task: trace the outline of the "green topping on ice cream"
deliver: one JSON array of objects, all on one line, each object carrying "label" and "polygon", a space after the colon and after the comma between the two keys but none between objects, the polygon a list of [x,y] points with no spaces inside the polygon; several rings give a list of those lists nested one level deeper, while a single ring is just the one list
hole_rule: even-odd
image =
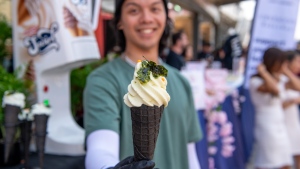
[{"label": "green topping on ice cream", "polygon": [[146,83],[150,81],[150,73],[151,71],[154,78],[158,78],[160,76],[167,77],[168,70],[162,66],[161,65],[157,65],[156,63],[152,61],[147,61],[145,60],[141,62],[141,66],[137,72],[137,78],[142,84]]},{"label": "green topping on ice cream", "polygon": [[166,90],[167,82],[166,78],[168,73],[167,69],[160,65],[158,65],[154,62],[150,61],[142,61],[144,62],[139,61],[136,66],[133,78],[131,82],[128,87],[128,93],[124,95],[124,100],[125,104],[129,107],[139,107],[143,104],[149,106],[157,106],[159,107],[163,105],[167,107],[169,100],[170,102],[170,97]]}]

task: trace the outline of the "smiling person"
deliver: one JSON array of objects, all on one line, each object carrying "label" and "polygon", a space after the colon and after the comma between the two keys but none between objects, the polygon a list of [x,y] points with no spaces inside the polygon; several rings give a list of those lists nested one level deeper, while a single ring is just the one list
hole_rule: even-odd
[{"label": "smiling person", "polygon": [[[114,18],[114,24],[117,31],[117,39],[122,50],[123,54],[119,57],[97,69],[89,75],[84,93],[84,122],[86,133],[86,144],[87,148],[86,163],[86,169],[105,169],[109,168],[118,169],[150,169],[154,167],[162,169],[199,169],[200,167],[195,149],[195,142],[201,139],[201,132],[193,102],[192,92],[188,82],[177,70],[163,63],[159,57],[159,53],[164,49],[171,28],[169,22],[166,0],[116,0],[116,10]],[[144,60],[143,56],[150,60],[162,65],[169,70],[167,79],[168,83],[167,90],[171,98],[170,102],[164,111],[161,124],[153,161],[148,161],[134,162],[132,157],[133,153],[133,149],[130,110],[125,104],[122,97],[128,92],[127,87],[130,83],[134,72],[134,68],[138,60]]]}]

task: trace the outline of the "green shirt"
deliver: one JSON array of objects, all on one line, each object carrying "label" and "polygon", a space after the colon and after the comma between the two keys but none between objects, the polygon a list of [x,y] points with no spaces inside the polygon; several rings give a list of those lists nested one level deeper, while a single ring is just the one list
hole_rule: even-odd
[{"label": "green shirt", "polygon": [[[126,106],[123,100],[123,96],[128,92],[127,88],[133,78],[134,68],[121,58],[118,58],[98,68],[89,75],[84,93],[84,123],[87,136],[94,131],[102,129],[107,129],[117,132],[120,136],[120,160],[133,155],[133,149],[130,108]],[[165,64],[164,65],[168,70],[167,82],[168,80],[167,91],[171,98],[169,104],[164,110],[161,122],[160,130],[157,142],[153,161],[156,163],[156,167],[160,169],[188,169],[188,164],[187,143],[199,141],[202,135],[198,121],[197,115],[194,106],[192,94],[190,86],[187,80],[176,70]]]}]

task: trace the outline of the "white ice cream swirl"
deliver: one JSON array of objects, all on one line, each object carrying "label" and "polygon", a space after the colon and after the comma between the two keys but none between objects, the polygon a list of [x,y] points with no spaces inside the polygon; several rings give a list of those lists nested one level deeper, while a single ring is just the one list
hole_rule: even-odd
[{"label": "white ice cream swirl", "polygon": [[3,99],[3,101],[2,106],[5,107],[3,106],[8,105],[19,106],[21,109],[24,108],[25,104],[25,97],[23,93],[15,93],[9,94],[9,92],[5,92]]},{"label": "white ice cream swirl", "polygon": [[18,115],[19,120],[22,120],[33,121],[34,118],[32,112],[31,114],[30,109],[23,109],[22,113]]},{"label": "white ice cream swirl", "polygon": [[44,114],[49,116],[51,113],[51,108],[47,107],[43,104],[36,104],[32,106],[32,114],[35,115],[40,115]]},{"label": "white ice cream swirl", "polygon": [[142,62],[138,62],[135,68],[134,76],[132,81],[131,82],[128,87],[128,93],[124,95],[124,100],[125,104],[129,107],[141,107],[142,104],[149,106],[156,106],[160,107],[160,106],[164,105],[164,107],[167,107],[169,100],[170,102],[170,97],[166,90],[167,83],[167,79],[165,77],[161,76],[157,77],[158,78],[153,77],[153,75],[151,71],[150,74],[150,81],[146,83],[142,83],[137,79],[138,75],[138,73],[137,73],[142,66]]}]

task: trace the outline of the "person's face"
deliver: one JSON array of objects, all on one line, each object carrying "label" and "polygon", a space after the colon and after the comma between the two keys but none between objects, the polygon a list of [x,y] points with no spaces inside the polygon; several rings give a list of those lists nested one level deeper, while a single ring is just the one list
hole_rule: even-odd
[{"label": "person's face", "polygon": [[187,47],[189,43],[187,35],[184,33],[183,32],[180,39],[182,48],[186,48]]},{"label": "person's face", "polygon": [[186,56],[185,54],[185,59],[189,61],[190,60],[192,60],[193,56],[193,49],[190,45],[188,48],[187,46]]},{"label": "person's face", "polygon": [[210,53],[211,51],[211,47],[209,46],[203,46],[203,51],[206,53]]},{"label": "person's face", "polygon": [[298,74],[300,73],[300,55],[297,55],[289,64],[289,66],[288,66],[293,73]]},{"label": "person's face", "polygon": [[163,2],[162,0],[125,0],[122,6],[121,18],[118,26],[124,33],[126,40],[126,46],[134,46],[146,50],[156,47],[158,48],[159,42],[164,31],[166,24],[166,13]]}]

